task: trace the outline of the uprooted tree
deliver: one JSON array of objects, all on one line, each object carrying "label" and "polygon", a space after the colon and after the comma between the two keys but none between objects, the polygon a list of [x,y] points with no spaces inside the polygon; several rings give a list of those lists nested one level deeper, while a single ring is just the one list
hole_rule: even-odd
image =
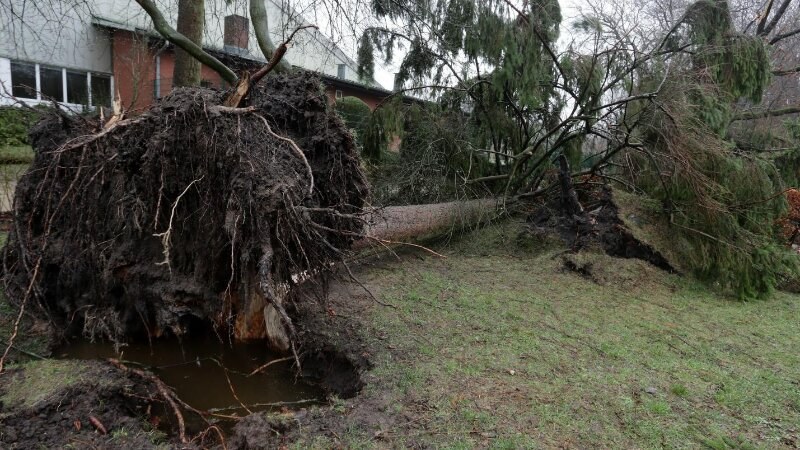
[{"label": "uprooted tree", "polygon": [[122,341],[135,336],[181,335],[199,328],[212,327],[220,335],[240,339],[267,338],[272,346],[282,351],[294,350],[294,329],[285,302],[296,284],[340,261],[352,242],[362,234],[364,222],[360,215],[368,190],[351,132],[330,108],[316,76],[305,73],[279,74],[257,82],[282,63],[286,42],[275,49],[267,40],[261,47],[273,50],[265,67],[239,76],[171,28],[149,0],[139,0],[163,36],[223,74],[234,86],[228,93],[204,89],[176,89],[139,116],[125,118],[122,111],[107,119],[55,114],[37,124],[31,132],[36,158],[30,170],[20,179],[14,201],[14,223],[2,255],[5,292],[20,308],[17,324],[26,310],[53,322],[61,332]]},{"label": "uprooted tree", "polygon": [[[493,165],[467,163],[454,172],[464,186],[482,183],[507,198],[537,196],[570,184],[563,181],[565,172],[585,185],[603,181],[658,198],[689,270],[747,299],[768,294],[782,277],[797,272],[797,260],[778,239],[776,222],[785,210],[784,183],[773,159],[765,153],[737,148],[730,134],[732,121],[793,113],[796,107],[756,109],[774,76],[786,76],[785,63],[770,56],[770,50],[800,36],[800,29],[792,19],[798,13],[789,0],[765,3],[751,26],[736,24],[725,0],[701,0],[688,4],[662,29],[654,21],[638,22],[627,14],[638,9],[621,2],[597,2],[574,23],[574,40],[560,53],[556,45],[561,19],[557,1],[514,2],[510,0],[449,0],[429,2],[374,1],[371,6],[380,21],[365,29],[364,40],[390,60],[400,43],[409,49],[400,62],[399,81],[412,85],[404,90],[430,94],[444,115],[472,126],[465,144],[444,148],[423,142],[424,149],[442,154],[466,154],[461,160],[473,162],[478,154]],[[430,125],[449,123],[440,119]]]}]

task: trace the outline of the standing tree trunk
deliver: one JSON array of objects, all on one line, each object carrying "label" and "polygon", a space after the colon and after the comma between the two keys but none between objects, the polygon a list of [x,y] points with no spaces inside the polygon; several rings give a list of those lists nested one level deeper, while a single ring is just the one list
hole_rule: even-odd
[{"label": "standing tree trunk", "polygon": [[[204,27],[204,0],[179,0],[178,9],[177,31],[186,37],[198,46],[202,48],[202,38]],[[176,47],[175,52],[175,63],[173,73],[173,87],[190,86],[199,86],[201,79],[201,63],[187,52],[180,48]]]}]

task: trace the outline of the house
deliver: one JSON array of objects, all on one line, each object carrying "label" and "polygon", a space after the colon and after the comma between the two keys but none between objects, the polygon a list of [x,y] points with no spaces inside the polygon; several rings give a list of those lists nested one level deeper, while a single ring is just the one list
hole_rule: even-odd
[{"label": "house", "polygon": [[[173,48],[154,31],[150,19],[134,0],[94,0],[86,2],[53,2],[46,8],[18,8],[26,13],[20,18],[9,15],[0,16],[0,81],[11,95],[31,104],[56,100],[74,109],[83,109],[110,105],[114,94],[118,92],[125,108],[140,111],[172,88]],[[356,63],[333,42],[317,29],[305,29],[298,32],[284,58],[294,66],[319,73],[330,100],[344,96],[356,96],[373,108],[392,93],[372,80],[358,80]],[[231,60],[250,67],[265,63],[248,18],[247,0],[207,0],[203,45],[211,53],[226,61]],[[308,23],[284,0],[264,0],[268,16],[270,33],[274,43],[280,43],[299,26]],[[202,84],[211,87],[226,86],[217,73],[204,66],[202,70]],[[168,1],[161,5],[164,16],[174,24],[177,16],[177,1]],[[12,101],[0,91],[0,105]],[[20,5],[27,0],[9,0]]]}]

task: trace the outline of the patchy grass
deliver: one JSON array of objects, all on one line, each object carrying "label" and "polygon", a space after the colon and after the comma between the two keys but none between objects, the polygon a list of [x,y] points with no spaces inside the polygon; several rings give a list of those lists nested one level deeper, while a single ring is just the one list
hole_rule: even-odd
[{"label": "patchy grass", "polygon": [[[34,324],[28,317],[24,317],[20,325],[20,330],[9,355],[9,361],[14,361],[18,362],[25,361],[35,358],[33,354],[44,356],[48,355],[49,339],[48,341],[47,330],[42,324]],[[13,332],[13,326],[19,311],[15,306],[9,303],[2,289],[0,289],[0,354],[5,351],[9,338]],[[7,232],[0,232],[0,247],[4,246],[7,238]]]},{"label": "patchy grass", "polygon": [[362,398],[387,398],[388,412],[402,418],[375,429],[354,423],[340,439],[320,438],[299,445],[325,446],[340,443],[348,447],[400,447],[426,445],[448,448],[656,448],[771,448],[800,446],[800,296],[780,293],[768,301],[744,303],[724,298],[690,279],[668,274],[638,260],[615,259],[604,255],[581,256],[598,276],[586,276],[563,268],[563,251],[550,249],[534,255],[515,239],[517,228],[506,225],[471,234],[447,251],[447,260],[417,254],[403,262],[381,262],[360,276],[382,301],[395,305],[397,309],[371,306],[365,325],[375,344],[374,368]]},{"label": "patchy grass", "polygon": [[12,209],[14,193],[17,182],[20,178],[29,168],[29,164],[0,164],[0,211],[8,211]]},{"label": "patchy grass", "polygon": [[28,145],[12,146],[4,145],[0,145],[0,164],[29,164],[33,162],[34,154],[32,148]]},{"label": "patchy grass", "polygon": [[[10,369],[19,368],[24,369],[24,377],[21,381],[7,383],[5,391],[0,395],[0,400],[6,409],[13,408],[33,408],[42,402],[50,400],[52,396],[84,381],[107,379],[87,369],[85,362],[77,360],[58,360],[49,359],[38,361],[33,361],[10,367]],[[17,376],[15,373],[10,376]]]}]

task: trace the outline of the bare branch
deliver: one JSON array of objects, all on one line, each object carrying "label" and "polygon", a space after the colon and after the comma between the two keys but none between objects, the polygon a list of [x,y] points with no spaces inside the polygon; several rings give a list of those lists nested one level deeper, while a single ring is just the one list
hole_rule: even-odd
[{"label": "bare branch", "polygon": [[250,81],[251,86],[257,83],[266,75],[281,64],[284,55],[288,49],[288,45],[292,40],[297,32],[304,29],[311,28],[317,29],[317,25],[305,25],[297,28],[293,31],[286,41],[281,44],[275,51],[267,64],[252,75]]},{"label": "bare branch", "polygon": [[800,64],[799,66],[791,68],[785,69],[780,69],[772,71],[773,76],[785,76],[800,73]]},{"label": "bare branch", "polygon": [[770,39],[769,44],[773,45],[784,39],[791,37],[800,33],[800,28],[797,28],[797,29],[784,33],[778,35]]},{"label": "bare branch", "polygon": [[767,5],[766,10],[761,16],[757,27],[756,34],[760,35],[763,33],[773,5],[775,1],[769,0]]},{"label": "bare branch", "polygon": [[763,30],[762,35],[766,35],[770,33],[774,30],[778,23],[785,14],[792,0],[784,0],[783,2],[769,23]]},{"label": "bare branch", "polygon": [[800,105],[799,105],[779,109],[756,111],[749,111],[741,113],[734,117],[732,121],[750,120],[771,117],[775,117],[793,114],[800,114]]},{"label": "bare branch", "polygon": [[199,46],[194,43],[185,36],[181,34],[170,25],[152,0],[136,0],[137,3],[145,10],[152,20],[156,31],[170,42],[188,53],[193,57],[216,72],[227,82],[233,85],[237,84],[238,78],[234,72],[219,60],[206,52]]},{"label": "bare branch", "polygon": [[[271,61],[277,50],[269,34],[269,23],[264,0],[250,0],[250,14],[257,42],[266,60]],[[288,71],[292,67],[286,62],[281,59],[275,71]]]}]

